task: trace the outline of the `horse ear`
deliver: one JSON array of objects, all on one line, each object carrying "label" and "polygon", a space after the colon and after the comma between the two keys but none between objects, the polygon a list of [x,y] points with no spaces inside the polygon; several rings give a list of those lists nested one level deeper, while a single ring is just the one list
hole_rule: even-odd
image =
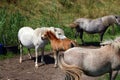
[{"label": "horse ear", "polygon": [[116,20],[118,17],[116,14],[115,16]]},{"label": "horse ear", "polygon": [[55,27],[54,29],[55,33],[57,30]]},{"label": "horse ear", "polygon": [[110,40],[100,43],[100,46],[111,45],[113,41],[114,40]]}]

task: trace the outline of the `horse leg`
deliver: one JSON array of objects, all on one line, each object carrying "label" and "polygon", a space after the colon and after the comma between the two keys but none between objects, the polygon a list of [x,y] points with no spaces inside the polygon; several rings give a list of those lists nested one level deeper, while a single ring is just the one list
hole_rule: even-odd
[{"label": "horse leg", "polygon": [[55,64],[54,67],[56,68],[58,65],[58,51],[53,51],[54,53]]},{"label": "horse leg", "polygon": [[35,68],[38,68],[38,46],[35,46],[35,50],[36,58],[35,64]]},{"label": "horse leg", "polygon": [[28,53],[29,51],[28,55],[31,60],[32,58],[32,57],[29,47],[28,49]]},{"label": "horse leg", "polygon": [[109,74],[110,75],[110,79],[108,80],[115,80],[117,76],[119,71],[114,71],[114,75],[112,70]]},{"label": "horse leg", "polygon": [[76,31],[74,37],[75,35],[75,39],[76,39],[79,33],[79,32]]},{"label": "horse leg", "polygon": [[105,31],[101,33],[100,34],[100,42],[102,42],[104,33],[105,33]]},{"label": "horse leg", "polygon": [[41,61],[44,65],[45,64],[44,59],[44,48],[45,47],[41,48]]},{"label": "horse leg", "polygon": [[83,35],[83,30],[81,28],[80,33],[80,37],[82,44],[84,44]]},{"label": "horse leg", "polygon": [[20,58],[19,62],[22,63],[22,59],[23,47],[21,43],[20,44]]},{"label": "horse leg", "polygon": [[115,35],[115,30],[114,26],[115,28],[114,24],[110,26],[112,26],[112,34]]}]

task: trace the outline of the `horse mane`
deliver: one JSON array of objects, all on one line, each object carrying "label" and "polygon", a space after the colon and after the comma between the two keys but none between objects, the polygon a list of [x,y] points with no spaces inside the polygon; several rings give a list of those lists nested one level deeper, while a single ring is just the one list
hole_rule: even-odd
[{"label": "horse mane", "polygon": [[119,43],[120,45],[120,37],[118,37],[113,40],[108,40],[102,43],[100,43],[101,46],[105,46],[109,45],[113,48],[114,48],[115,51],[118,52],[120,48]]},{"label": "horse mane", "polygon": [[48,38],[53,39],[59,40],[58,39],[55,34],[51,31],[47,31],[46,33],[48,36]]},{"label": "horse mane", "polygon": [[102,46],[111,44],[113,42],[112,38],[111,40],[107,40],[99,44]]}]

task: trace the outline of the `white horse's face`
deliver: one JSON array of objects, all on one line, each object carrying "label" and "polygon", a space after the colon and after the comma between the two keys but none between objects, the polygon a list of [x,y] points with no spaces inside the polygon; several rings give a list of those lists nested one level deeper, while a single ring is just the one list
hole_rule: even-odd
[{"label": "white horse's face", "polygon": [[55,32],[56,37],[60,39],[65,39],[66,37],[63,30],[59,28],[50,27],[50,29],[54,34]]},{"label": "white horse's face", "polygon": [[120,16],[115,16],[116,21],[119,26],[120,24]]},{"label": "white horse's face", "polygon": [[55,33],[57,38],[61,39],[65,39],[66,37],[63,32],[59,31],[56,31]]}]

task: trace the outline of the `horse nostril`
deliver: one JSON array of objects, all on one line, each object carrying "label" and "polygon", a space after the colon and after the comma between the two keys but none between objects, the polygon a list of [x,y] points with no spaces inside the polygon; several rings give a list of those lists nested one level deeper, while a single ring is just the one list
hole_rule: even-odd
[{"label": "horse nostril", "polygon": [[61,33],[58,33],[58,35],[61,35]]},{"label": "horse nostril", "polygon": [[41,37],[42,40],[44,40],[44,37]]}]

